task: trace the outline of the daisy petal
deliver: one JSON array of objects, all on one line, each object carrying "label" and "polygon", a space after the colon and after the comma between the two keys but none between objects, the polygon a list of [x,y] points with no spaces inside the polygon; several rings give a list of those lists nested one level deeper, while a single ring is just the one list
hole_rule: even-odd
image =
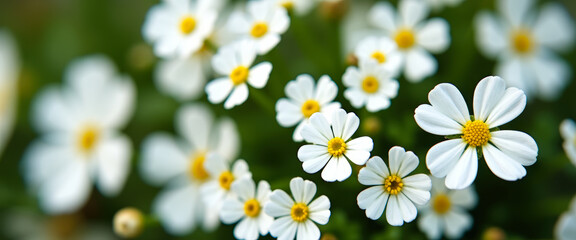
[{"label": "daisy petal", "polygon": [[285,192],[281,190],[274,190],[270,195],[270,201],[264,205],[264,211],[269,215],[273,217],[279,217],[283,216],[290,215],[291,208],[294,204],[294,200],[292,200],[290,196]]},{"label": "daisy petal", "polygon": [[424,130],[428,132],[433,134],[445,136],[449,135],[462,134],[462,125],[448,116],[443,113],[439,111],[434,107],[430,105],[426,104],[422,104],[416,108],[414,117],[417,124]]},{"label": "daisy petal", "polygon": [[573,44],[575,35],[574,28],[574,24],[570,16],[564,7],[557,3],[548,3],[542,8],[534,27],[534,34],[537,38],[540,44],[558,51],[566,50],[568,48]]},{"label": "daisy petal", "polygon": [[499,103],[503,96],[506,90],[506,84],[500,77],[496,76],[489,76],[481,80],[477,85],[474,92],[473,106],[475,119],[485,121],[492,112],[495,106]]},{"label": "daisy petal", "polygon": [[333,134],[330,125],[325,117],[322,113],[314,113],[309,119],[310,124],[305,125],[302,130],[301,134],[304,139],[308,142],[316,144],[321,145],[327,146],[328,141],[333,138]]},{"label": "daisy petal", "polygon": [[472,147],[468,147],[447,175],[445,182],[446,186],[450,189],[462,189],[470,186],[476,177],[477,173],[478,165],[478,157],[476,152],[476,148]]},{"label": "daisy petal", "polygon": [[248,217],[241,220],[234,229],[233,233],[235,238],[240,239],[257,239],[259,235],[258,228],[258,223],[255,219]]},{"label": "daisy petal", "polygon": [[413,82],[413,83],[422,81],[423,79],[432,75],[437,71],[437,62],[435,58],[429,53],[421,47],[417,47],[407,52],[406,59],[405,75],[408,81]]},{"label": "daisy petal", "polygon": [[303,178],[298,177],[297,178],[293,178],[290,182],[290,186],[291,192],[294,197],[294,200],[297,202],[307,204],[311,201],[314,196],[316,192],[316,186],[312,181],[306,180],[301,179]]},{"label": "daisy petal", "polygon": [[328,198],[326,196],[322,195],[310,203],[309,207],[310,211],[310,219],[319,224],[323,225],[328,223],[330,215],[330,211],[329,210],[330,206],[330,202]]},{"label": "daisy petal", "polygon": [[413,27],[424,19],[428,15],[429,11],[428,5],[424,2],[419,1],[415,0],[404,0],[400,1],[398,9],[399,10],[399,14],[402,20],[402,24],[408,27]]},{"label": "daisy petal", "polygon": [[214,104],[218,104],[224,101],[228,95],[229,95],[233,88],[233,84],[229,78],[227,77],[221,77],[223,78],[218,78],[208,83],[205,88],[206,93],[210,102]]},{"label": "daisy petal", "polygon": [[386,192],[384,192],[382,186],[376,186],[367,189],[361,192],[358,196],[357,202],[361,209],[366,209],[365,213],[368,218],[374,220],[379,219],[382,215],[387,203],[389,196]]},{"label": "daisy petal", "polygon": [[87,200],[91,189],[89,176],[89,170],[87,164],[84,162],[79,161],[75,162],[70,162],[53,174],[50,179],[47,179],[41,186],[38,193],[41,207],[49,214],[57,214],[70,213],[79,209]]},{"label": "daisy petal", "polygon": [[515,88],[511,87],[506,90],[502,98],[495,104],[486,121],[486,122],[491,128],[500,126],[512,120],[518,116],[524,109],[526,105],[526,96],[522,90]]},{"label": "daisy petal", "polygon": [[450,44],[449,25],[447,21],[443,19],[439,18],[434,18],[429,20],[428,20],[422,28],[418,33],[417,38],[417,42],[426,49],[434,53],[439,53],[445,51]]},{"label": "daisy petal", "polygon": [[288,99],[284,98],[280,98],[276,103],[275,108],[277,113],[276,118],[277,122],[283,127],[290,127],[295,125],[303,119],[303,115],[301,113],[300,107],[298,106]]},{"label": "daisy petal", "polygon": [[396,14],[394,9],[389,2],[377,2],[370,10],[368,14],[370,22],[376,26],[381,28],[385,30],[390,33],[395,31],[397,23],[396,20]]},{"label": "daisy petal", "polygon": [[318,227],[311,221],[306,221],[302,223],[298,223],[297,235],[296,239],[300,240],[307,239],[320,239],[320,231]]},{"label": "daisy petal", "polygon": [[502,0],[497,2],[497,7],[500,12],[513,27],[521,27],[523,23],[528,15],[529,10],[534,6],[534,0]]},{"label": "daisy petal", "polygon": [[403,221],[405,222],[409,222],[413,221],[416,217],[417,213],[417,210],[413,202],[408,199],[405,195],[401,194],[399,194],[398,196],[397,194],[398,201],[398,205],[400,209]]},{"label": "daisy petal", "polygon": [[322,76],[321,76],[316,87],[315,95],[314,98],[318,101],[320,105],[323,105],[328,103],[334,100],[338,92],[338,88],[337,86],[331,79],[328,75],[324,75]]},{"label": "daisy petal", "polygon": [[504,130],[492,132],[492,137],[490,141],[501,151],[516,161],[525,166],[531,165],[535,163],[538,152],[538,147],[536,143],[533,138],[529,135],[519,131]]},{"label": "daisy petal", "polygon": [[400,208],[398,199],[397,195],[390,197],[386,208],[386,218],[389,224],[393,226],[399,226],[403,225],[403,219],[402,212]]},{"label": "daisy petal", "polygon": [[224,108],[226,109],[230,109],[245,102],[247,100],[248,96],[248,88],[246,84],[241,84],[236,86],[235,86],[232,91],[232,92],[224,104]]},{"label": "daisy petal", "polygon": [[402,189],[402,193],[406,195],[411,201],[419,205],[424,205],[430,199],[430,195],[431,183],[430,177],[424,174],[417,174],[402,179],[405,187]]},{"label": "daisy petal", "polygon": [[256,65],[249,70],[250,71],[248,79],[248,82],[252,87],[257,88],[263,88],[266,84],[269,78],[270,73],[272,69],[272,64],[268,62],[263,62]]},{"label": "daisy petal", "polygon": [[212,126],[214,119],[212,113],[206,105],[200,104],[191,104],[183,107],[178,110],[176,120],[176,127],[179,133],[183,135],[188,142],[192,145],[193,149],[204,150],[208,148],[209,140],[211,131],[213,131]]},{"label": "daisy petal", "polygon": [[189,164],[188,155],[187,157],[177,141],[167,134],[163,133],[155,133],[145,139],[142,145],[142,158],[140,166],[140,171],[145,180],[155,185],[162,184],[171,179],[181,174],[184,174]]},{"label": "daisy petal", "polygon": [[429,101],[434,108],[438,111],[442,113],[452,119],[456,121],[461,125],[464,125],[470,118],[468,109],[465,101],[462,95],[459,91],[453,84],[443,83],[438,85],[432,90],[430,92],[428,96]]},{"label": "daisy petal", "polygon": [[389,156],[390,172],[397,175],[402,178],[406,176],[414,170],[415,170],[419,162],[418,157],[414,153],[410,151],[406,152],[404,148],[396,146],[389,150]]},{"label": "daisy petal", "polygon": [[113,138],[103,141],[96,153],[97,165],[97,181],[99,189],[105,196],[116,196],[122,189],[129,172],[130,162],[130,158],[132,151],[131,141],[126,136],[117,136]]},{"label": "daisy petal", "polygon": [[244,205],[237,199],[231,198],[229,198],[224,201],[220,213],[220,218],[224,224],[232,224],[238,221],[243,217],[244,217],[244,208],[243,210]]},{"label": "daisy petal", "polygon": [[199,204],[204,205],[197,196],[197,189],[192,186],[185,187],[167,189],[162,191],[155,200],[153,206],[153,210],[159,217],[164,227],[169,233],[177,235],[182,235],[192,230],[197,224],[194,217],[196,214],[195,209],[195,205]]},{"label": "daisy petal", "polygon": [[483,147],[483,151],[484,157],[488,166],[493,173],[497,176],[505,180],[510,181],[514,181],[519,179],[525,176],[526,172],[525,168],[517,161],[513,159],[508,155],[503,152],[492,145],[489,144]]},{"label": "daisy petal", "polygon": [[453,239],[461,238],[463,233],[471,227],[473,223],[473,219],[470,215],[463,212],[457,211],[451,211],[447,213],[446,212],[447,216],[443,219],[445,219],[445,232],[447,237]]},{"label": "daisy petal", "polygon": [[442,232],[442,224],[443,220],[440,219],[437,215],[430,213],[426,214],[425,212],[425,214],[418,218],[418,226],[426,235],[429,239],[440,239]]},{"label": "daisy petal", "polygon": [[476,37],[476,41],[478,45],[480,50],[487,56],[494,58],[502,52],[506,48],[508,44],[505,32],[503,28],[504,24],[492,14],[487,12],[480,12],[475,18],[475,29],[477,29]]},{"label": "daisy petal", "polygon": [[270,233],[273,237],[277,237],[279,239],[286,240],[295,239],[297,228],[297,223],[290,217],[292,216],[284,216],[286,217],[282,217],[275,220],[270,227]]},{"label": "daisy petal", "polygon": [[436,177],[443,178],[452,171],[461,157],[466,147],[466,145],[462,139],[454,139],[450,140],[444,141],[433,146],[428,152],[426,156],[426,164],[432,175]]}]

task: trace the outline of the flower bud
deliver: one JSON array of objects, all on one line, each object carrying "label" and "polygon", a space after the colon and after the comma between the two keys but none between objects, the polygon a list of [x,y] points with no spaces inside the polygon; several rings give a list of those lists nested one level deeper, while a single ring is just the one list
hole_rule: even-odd
[{"label": "flower bud", "polygon": [[115,214],[114,219],[114,230],[116,234],[122,237],[126,238],[130,238],[137,237],[141,232],[144,226],[144,218],[142,214],[138,209],[128,207],[122,209]]}]

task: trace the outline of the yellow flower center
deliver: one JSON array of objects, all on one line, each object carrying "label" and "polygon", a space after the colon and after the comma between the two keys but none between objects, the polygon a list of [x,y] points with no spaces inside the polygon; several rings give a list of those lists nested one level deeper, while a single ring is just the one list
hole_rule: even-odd
[{"label": "yellow flower center", "polygon": [[232,70],[232,71],[229,76],[234,85],[239,85],[246,82],[248,77],[249,71],[249,70],[247,67],[243,66],[239,66]]},{"label": "yellow flower center", "polygon": [[320,107],[319,103],[316,100],[310,99],[308,100],[302,104],[301,111],[303,115],[307,118],[308,118],[313,114],[320,111]]},{"label": "yellow flower center", "polygon": [[432,207],[434,211],[438,214],[444,214],[448,212],[451,206],[451,202],[448,196],[444,194],[439,194],[435,196],[432,203]]},{"label": "yellow flower center", "polygon": [[395,175],[389,175],[384,181],[384,190],[390,194],[392,195],[396,195],[401,192],[404,185],[401,178],[399,176]]},{"label": "yellow flower center", "polygon": [[371,56],[372,58],[377,60],[380,64],[384,63],[386,61],[386,57],[383,53],[379,51],[374,51],[376,52],[373,52]]},{"label": "yellow flower center", "polygon": [[465,142],[471,146],[476,147],[482,146],[486,144],[490,140],[491,136],[488,125],[479,119],[474,121],[467,121],[463,128],[462,132],[463,132],[462,138]]},{"label": "yellow flower center", "polygon": [[292,206],[291,211],[291,216],[294,221],[299,222],[303,222],[307,220],[308,218],[309,213],[309,209],[307,205],[303,203],[296,203]]},{"label": "yellow flower center", "polygon": [[340,137],[336,137],[332,139],[328,142],[328,144],[327,148],[329,154],[335,157],[339,157],[343,155],[346,151],[346,144],[343,139],[339,138]]},{"label": "yellow flower center", "polygon": [[377,79],[373,76],[368,76],[364,78],[362,82],[362,88],[364,92],[369,93],[374,93],[378,91],[379,87],[379,83]]},{"label": "yellow flower center", "polygon": [[414,45],[415,41],[415,38],[413,32],[409,29],[400,29],[402,30],[398,30],[394,38],[395,41],[397,45],[400,49],[406,49],[410,48]]},{"label": "yellow flower center", "polygon": [[93,151],[94,147],[95,147],[97,142],[99,139],[100,135],[99,131],[95,126],[91,125],[87,125],[79,132],[77,142],[78,149],[83,153],[88,154]]},{"label": "yellow flower center", "polygon": [[221,187],[227,190],[229,190],[231,185],[234,180],[234,178],[233,174],[229,171],[224,171],[226,172],[221,173],[218,180]]},{"label": "yellow flower center", "polygon": [[259,38],[265,35],[268,31],[268,25],[264,22],[256,22],[253,26],[250,33],[253,37],[258,38]]},{"label": "yellow flower center", "polygon": [[180,29],[181,33],[185,34],[189,34],[195,29],[196,25],[196,19],[193,17],[189,15],[186,16],[181,19],[180,24]]},{"label": "yellow flower center", "polygon": [[244,205],[244,211],[246,216],[251,217],[257,217],[259,214],[261,210],[261,208],[259,202],[255,199],[251,199],[247,201],[246,201]]},{"label": "yellow flower center", "polygon": [[208,179],[209,177],[209,173],[205,170],[204,166],[205,158],[205,154],[201,153],[202,154],[198,154],[193,158],[189,167],[189,173],[190,177],[196,180],[200,181],[204,181]]},{"label": "yellow flower center", "polygon": [[524,30],[518,30],[513,33],[511,37],[512,46],[517,53],[522,54],[526,54],[532,52],[532,51],[534,47],[534,42],[531,35],[528,31]]}]

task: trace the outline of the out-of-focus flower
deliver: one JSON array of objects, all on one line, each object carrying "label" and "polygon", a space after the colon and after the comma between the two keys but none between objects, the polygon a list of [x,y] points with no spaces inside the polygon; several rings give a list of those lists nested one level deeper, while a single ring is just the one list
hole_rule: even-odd
[{"label": "out-of-focus flower", "polygon": [[248,97],[248,87],[247,83],[253,87],[258,88],[263,88],[267,83],[272,67],[271,62],[263,62],[251,67],[256,56],[256,50],[253,42],[248,40],[241,40],[230,45],[222,47],[212,59],[212,66],[218,74],[226,75],[226,77],[217,78],[208,83],[205,89],[208,96],[208,100],[212,103],[217,104],[226,100],[223,107],[230,109],[245,102]]},{"label": "out-of-focus flower", "polygon": [[394,77],[397,76],[399,71],[402,64],[402,58],[395,43],[391,39],[387,37],[381,37],[369,36],[360,41],[357,46],[355,51],[355,55],[359,58],[360,61],[365,60],[370,60],[375,61],[388,72],[389,75]]},{"label": "out-of-focus flower", "polygon": [[465,0],[426,0],[426,1],[432,9],[438,11],[442,9],[447,6],[452,7],[454,7],[462,3]]},{"label": "out-of-focus flower", "polygon": [[17,82],[19,75],[20,68],[19,65],[17,46],[10,33],[6,30],[0,28],[0,154],[3,152],[4,148],[7,143],[12,131],[16,113],[17,97]]},{"label": "out-of-focus flower", "polygon": [[549,3],[543,6],[536,16],[533,10],[534,0],[498,0],[497,4],[501,17],[488,12],[481,12],[476,18],[476,39],[480,49],[487,57],[498,59],[495,74],[503,77],[509,86],[517,87],[525,91],[529,98],[536,96],[549,100],[556,99],[567,84],[571,73],[569,65],[557,56],[555,52],[562,52],[567,50],[574,44],[574,24],[565,8],[557,3]]},{"label": "out-of-focus flower", "polygon": [[306,14],[310,12],[318,2],[317,0],[271,0],[274,1],[279,5],[283,7],[288,11],[290,12],[292,11],[297,15],[301,16]]},{"label": "out-of-focus flower", "polygon": [[351,174],[352,169],[348,160],[357,165],[364,165],[368,159],[373,148],[373,142],[371,138],[366,136],[350,139],[359,126],[359,119],[353,112],[347,113],[344,109],[339,109],[332,114],[331,122],[321,113],[315,113],[310,118],[310,122],[304,126],[301,133],[305,141],[312,144],[301,146],[298,151],[298,159],[302,162],[303,169],[308,173],[315,173],[324,168],[321,175],[324,180],[329,182],[346,180]]},{"label": "out-of-focus flower", "polygon": [[338,91],[337,85],[333,82],[329,76],[323,75],[316,86],[313,79],[309,74],[301,74],[287,84],[285,88],[285,94],[289,97],[279,99],[276,104],[276,118],[279,124],[284,127],[290,127],[298,124],[293,133],[293,140],[298,142],[303,140],[301,133],[303,126],[309,123],[309,119],[315,112],[320,112],[330,117],[334,111],[341,108],[340,103],[333,101],[337,95]]},{"label": "out-of-focus flower", "polygon": [[111,61],[104,56],[96,55],[78,59],[70,64],[65,76],[66,85],[60,88],[50,87],[42,92],[33,104],[34,125],[45,135],[33,143],[27,151],[23,164],[23,174],[29,186],[39,197],[40,204],[44,211],[50,214],[70,213],[81,207],[87,200],[91,190],[91,182],[95,181],[98,188],[105,196],[116,196],[121,190],[128,174],[131,155],[131,141],[118,131],[128,122],[134,108],[135,90],[129,77],[119,75]]},{"label": "out-of-focus flower", "polygon": [[271,0],[256,0],[252,1],[248,1],[246,7],[246,13],[238,11],[231,14],[227,24],[230,32],[238,33],[240,39],[244,38],[253,41],[258,54],[263,55],[267,53],[279,43],[280,39],[280,34],[284,33],[288,28],[290,23],[290,19],[286,10]]},{"label": "out-of-focus flower", "polygon": [[450,190],[446,188],[442,179],[431,177],[432,183],[431,200],[419,210],[423,213],[418,220],[418,226],[426,235],[430,239],[440,239],[443,234],[450,239],[457,239],[462,238],[463,233],[473,225],[473,219],[466,211],[474,207],[477,201],[477,197],[472,186],[459,190]]},{"label": "out-of-focus flower", "polygon": [[297,177],[290,180],[290,188],[293,198],[288,195],[284,190],[274,190],[270,196],[270,201],[264,207],[264,211],[269,215],[276,218],[270,227],[270,231],[271,235],[280,239],[295,239],[299,240],[310,239],[320,239],[320,231],[315,223],[323,225],[328,223],[330,216],[330,201],[324,194],[313,201],[312,200],[316,193],[316,185],[311,181]]},{"label": "out-of-focus flower", "polygon": [[575,166],[576,164],[576,125],[573,120],[569,119],[566,119],[561,123],[560,128],[560,132],[564,140],[563,147],[568,157],[572,162]]},{"label": "out-of-focus flower", "polygon": [[231,191],[234,192],[236,197],[226,199],[223,204],[220,214],[220,219],[227,224],[231,224],[240,221],[234,229],[234,236],[238,239],[254,240],[258,239],[259,234],[263,236],[268,234],[270,226],[274,219],[264,212],[263,208],[269,200],[269,196],[271,192],[269,183],[265,181],[260,181],[257,190],[253,179],[246,177],[233,182],[231,186]]},{"label": "out-of-focus flower", "polygon": [[[355,51],[361,41],[368,37],[382,35],[382,30],[371,25],[365,14],[370,11],[371,5],[366,1],[355,1],[354,4],[350,4],[349,9],[347,13],[342,20],[340,25],[341,27],[339,36],[342,43],[341,47],[343,55],[342,57],[350,58],[354,59]],[[354,64],[353,60],[352,62],[348,62],[348,64]]]},{"label": "out-of-focus flower", "polygon": [[474,115],[470,115],[463,96],[454,85],[446,83],[439,84],[429,93],[428,97],[431,104],[422,104],[415,111],[415,119],[418,125],[427,132],[452,138],[434,145],[428,152],[426,158],[427,166],[432,174],[437,177],[446,177],[445,182],[446,186],[451,189],[462,189],[468,187],[476,177],[478,166],[478,161],[482,155],[491,171],[497,176],[508,181],[514,181],[526,176],[525,166],[529,166],[535,163],[539,148],[533,138],[524,132],[498,129],[500,126],[514,119],[524,110],[526,103],[526,97],[522,90],[513,87],[507,88],[503,79],[499,77],[486,77],[480,81],[475,89],[473,103]]},{"label": "out-of-focus flower", "polygon": [[372,186],[360,192],[357,198],[358,205],[361,209],[366,210],[366,216],[371,219],[376,220],[380,218],[385,208],[386,210],[386,218],[389,224],[396,226],[403,225],[404,222],[410,222],[415,219],[418,210],[414,204],[421,205],[427,203],[430,197],[431,180],[426,174],[419,174],[408,176],[418,165],[419,161],[417,156],[411,151],[406,152],[404,148],[396,146],[390,149],[389,154],[389,159],[390,169],[381,158],[377,156],[373,157],[367,162],[365,167],[360,170],[358,177],[360,183],[367,186]]},{"label": "out-of-focus flower", "polygon": [[233,160],[237,155],[240,143],[236,126],[231,119],[225,118],[215,122],[213,115],[206,106],[198,104],[183,106],[177,113],[175,122],[176,130],[184,138],[175,138],[166,133],[155,133],[144,140],[142,153],[143,157],[140,167],[142,177],[150,183],[156,185],[167,185],[158,195],[153,204],[153,210],[158,216],[165,229],[172,234],[181,235],[192,231],[196,226],[201,225],[207,230],[215,228],[218,223],[218,212],[214,209],[207,208],[202,199],[199,188],[211,177],[205,167],[208,156],[213,153],[229,161]]},{"label": "out-of-focus flower", "polygon": [[555,237],[560,240],[574,240],[576,236],[576,196],[572,201],[570,205],[569,210],[561,215],[555,227],[554,232]]},{"label": "out-of-focus flower", "polygon": [[392,79],[392,75],[384,67],[380,66],[377,61],[373,61],[361,58],[359,63],[359,68],[352,66],[348,67],[343,76],[343,83],[347,88],[344,93],[344,95],[350,102],[353,107],[358,108],[366,106],[367,111],[374,112],[389,108],[391,103],[391,99],[396,97],[398,92],[399,84],[396,79]]},{"label": "out-of-focus flower", "polygon": [[205,40],[211,33],[218,15],[218,12],[213,0],[164,0],[163,2],[152,7],[148,13],[142,29],[144,37],[148,42],[154,44],[154,51],[157,56],[164,58],[186,58],[198,50],[203,46]]},{"label": "out-of-focus flower", "polygon": [[439,18],[435,18],[424,21],[429,12],[429,7],[425,1],[415,0],[400,0],[397,14],[389,2],[379,2],[373,7],[369,13],[369,17],[372,24],[385,30],[387,36],[395,41],[400,53],[401,53],[405,77],[412,82],[417,82],[421,81],[426,77],[433,75],[437,70],[437,61],[429,52],[436,53],[440,53],[446,50],[450,44],[449,25],[444,19]]},{"label": "out-of-focus flower", "polygon": [[139,236],[142,231],[144,227],[144,217],[142,213],[138,209],[130,207],[128,207],[120,210],[115,214],[113,222],[114,232],[118,235],[125,238],[133,238]]},{"label": "out-of-focus flower", "polygon": [[206,170],[210,177],[202,187],[200,192],[207,207],[220,211],[222,202],[227,198],[234,196],[234,192],[230,190],[232,183],[239,179],[246,177],[251,178],[252,176],[247,163],[244,160],[240,159],[234,162],[230,169],[231,164],[228,160],[221,157],[216,154],[207,155],[207,159],[204,165]]}]

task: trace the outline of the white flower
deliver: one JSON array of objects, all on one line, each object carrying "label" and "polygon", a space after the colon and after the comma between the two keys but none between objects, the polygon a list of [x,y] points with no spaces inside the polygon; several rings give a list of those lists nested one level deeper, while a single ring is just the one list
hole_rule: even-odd
[{"label": "white flower", "polygon": [[270,201],[264,207],[264,211],[269,215],[276,218],[270,227],[270,231],[271,235],[279,239],[286,240],[295,239],[299,240],[310,239],[320,239],[320,232],[318,228],[314,223],[324,225],[328,223],[330,216],[330,201],[324,194],[313,201],[312,200],[316,193],[316,185],[311,181],[297,177],[290,180],[290,187],[293,198],[282,190],[274,190],[270,196]]},{"label": "white flower", "polygon": [[371,219],[376,220],[380,218],[385,208],[386,210],[386,218],[389,224],[396,226],[403,225],[403,222],[410,222],[415,219],[418,210],[414,204],[423,205],[430,199],[431,180],[426,174],[418,174],[407,177],[418,165],[419,161],[417,156],[411,151],[406,152],[403,148],[397,146],[390,149],[389,154],[389,158],[390,170],[381,157],[377,156],[373,157],[367,162],[365,167],[360,170],[358,177],[359,182],[364,185],[371,186],[360,193],[357,198],[357,202],[359,207],[366,210],[366,216]]},{"label": "white flower", "polygon": [[265,236],[269,231],[270,226],[274,219],[263,211],[263,208],[269,200],[269,196],[271,192],[269,183],[265,181],[260,181],[257,190],[254,182],[251,178],[245,177],[234,182],[231,186],[231,191],[235,193],[236,198],[227,198],[223,204],[220,214],[220,218],[224,223],[229,224],[240,221],[234,229],[234,237],[238,239],[254,240],[258,239],[259,234]]},{"label": "white flower", "polygon": [[496,3],[502,17],[486,12],[481,12],[476,18],[476,38],[480,49],[486,56],[498,59],[495,74],[503,77],[509,86],[517,87],[523,90],[530,98],[536,95],[544,99],[552,100],[558,98],[560,93],[567,84],[571,73],[570,66],[557,56],[555,52],[565,51],[573,45],[574,39],[574,24],[565,8],[557,3],[549,3],[543,6],[538,15],[534,15],[534,0],[500,0]]},{"label": "white flower", "polygon": [[440,239],[443,233],[450,239],[460,239],[465,231],[472,227],[473,219],[466,211],[474,207],[477,201],[477,196],[472,186],[459,190],[450,190],[445,187],[443,179],[431,177],[432,181],[431,200],[419,210],[423,213],[418,220],[418,227],[426,234],[429,239]]},{"label": "white flower", "polygon": [[3,29],[0,29],[0,153],[2,153],[11,135],[16,113],[17,101],[17,84],[20,67],[19,64],[17,46],[13,38],[9,32]]},{"label": "white flower", "polygon": [[134,87],[129,77],[119,75],[111,61],[103,56],[96,55],[79,59],[71,63],[65,74],[66,85],[61,88],[53,87],[44,90],[33,104],[34,124],[44,135],[29,147],[24,160],[24,175],[31,188],[38,194],[41,207],[50,214],[70,213],[80,208],[87,200],[91,191],[91,182],[94,180],[101,193],[107,196],[115,196],[121,191],[129,171],[131,154],[131,141],[117,130],[126,125],[132,113],[135,96]]},{"label": "white flower", "polygon": [[205,167],[208,155],[215,153],[229,161],[235,158],[239,149],[239,137],[234,122],[227,118],[215,121],[213,115],[206,106],[198,104],[184,106],[177,112],[175,125],[177,131],[183,138],[176,138],[166,133],[155,133],[145,139],[142,148],[142,159],[140,167],[142,177],[148,182],[155,185],[163,185],[167,186],[159,193],[153,204],[153,212],[157,214],[163,226],[169,233],[179,235],[185,234],[193,230],[197,225],[203,225],[205,229],[210,230],[218,225],[218,209],[210,209],[203,203],[200,191],[201,186],[211,177]]},{"label": "white flower", "polygon": [[361,40],[355,50],[355,54],[359,59],[359,61],[367,60],[371,60],[375,61],[388,72],[390,76],[397,76],[401,66],[402,62],[402,58],[395,43],[390,38],[386,37],[380,37],[370,36]]},{"label": "white flower", "polygon": [[571,205],[569,210],[561,215],[555,227],[554,232],[555,237],[560,240],[574,240],[576,236],[576,197],[572,200]]},{"label": "white flower", "polygon": [[289,97],[279,99],[276,104],[276,118],[279,124],[284,127],[290,127],[298,124],[293,135],[293,140],[298,142],[303,140],[301,133],[302,128],[308,123],[311,115],[319,111],[329,117],[333,112],[341,107],[340,102],[333,102],[338,92],[337,85],[326,75],[321,76],[316,86],[313,79],[309,74],[301,74],[287,84],[285,88],[285,94]]},{"label": "white flower", "polygon": [[576,164],[576,125],[573,120],[569,119],[566,119],[561,123],[560,128],[560,132],[564,140],[563,147],[568,157],[572,162],[575,166]]},{"label": "white flower", "polygon": [[420,105],[415,111],[415,119],[417,123],[423,130],[436,135],[451,136],[453,138],[437,144],[428,151],[426,158],[427,166],[433,175],[441,178],[446,176],[445,185],[451,189],[462,189],[470,185],[476,177],[478,165],[478,159],[483,155],[488,166],[495,175],[507,181],[515,181],[526,175],[525,167],[535,163],[538,150],[536,143],[532,137],[525,133],[517,131],[505,130],[500,131],[498,127],[514,119],[523,111],[526,104],[526,97],[522,91],[514,87],[506,88],[505,82],[499,77],[486,77],[478,83],[474,93],[473,105],[474,115],[470,116],[464,98],[454,85],[446,83],[438,84],[428,95],[431,105],[425,104]]},{"label": "white flower", "polygon": [[272,0],[274,1],[279,5],[283,7],[288,11],[292,11],[293,10],[295,14],[301,16],[306,14],[310,12],[317,3],[317,0]]},{"label": "white flower", "polygon": [[248,1],[246,7],[247,12],[243,13],[239,11],[232,13],[228,21],[228,27],[230,31],[239,34],[243,38],[249,39],[255,43],[257,53],[263,55],[267,53],[280,42],[280,34],[284,33],[288,28],[290,23],[290,19],[286,10],[271,0],[255,0],[253,1]]},{"label": "white flower", "polygon": [[184,59],[177,58],[162,60],[157,66],[154,79],[157,87],[163,92],[174,97],[180,101],[184,101],[198,98],[203,92],[204,86],[208,77],[212,73],[210,59],[211,61],[212,54],[207,51],[199,50],[199,52],[195,53]]},{"label": "white flower", "polygon": [[407,79],[412,82],[418,82],[429,76],[433,75],[437,70],[437,60],[428,52],[437,53],[444,52],[450,43],[449,26],[445,19],[435,18],[425,21],[424,20],[430,12],[426,2],[418,0],[401,0],[399,3],[399,13],[397,14],[389,2],[379,2],[373,7],[369,13],[369,18],[374,25],[385,30],[387,35],[395,41],[403,59],[404,74]]},{"label": "white flower", "polygon": [[379,111],[387,108],[391,105],[390,99],[396,97],[398,92],[399,84],[397,80],[392,78],[391,73],[379,65],[377,61],[373,61],[365,59],[360,59],[359,68],[352,66],[348,67],[343,76],[343,83],[347,88],[344,93],[344,95],[350,102],[353,107],[358,108],[365,106],[368,111],[373,112]]},{"label": "white flower", "polygon": [[156,55],[165,58],[185,58],[200,49],[203,45],[204,41],[212,32],[218,13],[213,0],[164,0],[163,2],[152,7],[148,13],[142,29],[144,37],[147,41],[154,44],[154,51]]},{"label": "white flower", "polygon": [[249,171],[248,164],[242,159],[235,161],[231,168],[228,160],[219,156],[216,154],[207,155],[207,160],[204,165],[208,173],[211,177],[202,187],[201,192],[206,206],[219,210],[224,199],[231,197],[234,193],[230,191],[231,185],[235,180],[247,177],[251,178],[252,176]]},{"label": "white flower", "polygon": [[426,0],[427,3],[435,10],[440,10],[446,6],[454,7],[460,4],[464,0]]},{"label": "white flower", "polygon": [[272,68],[272,64],[268,62],[263,62],[251,67],[253,62],[256,57],[256,52],[254,44],[250,41],[244,40],[222,47],[212,59],[212,65],[217,73],[226,76],[215,79],[207,84],[205,89],[208,96],[208,100],[212,103],[217,104],[222,102],[226,99],[224,106],[227,110],[245,102],[248,96],[248,88],[247,83],[256,88],[263,88],[267,82]]},{"label": "white flower", "polygon": [[366,136],[353,139],[350,139],[359,126],[359,118],[352,112],[347,114],[342,108],[333,113],[331,124],[322,113],[315,113],[310,118],[310,123],[304,126],[301,133],[305,141],[312,144],[301,146],[298,151],[298,158],[303,164],[303,169],[308,173],[315,173],[324,168],[321,175],[324,180],[329,182],[346,180],[351,174],[352,170],[348,160],[357,165],[364,165],[368,159],[373,148],[373,142],[371,138]]}]

